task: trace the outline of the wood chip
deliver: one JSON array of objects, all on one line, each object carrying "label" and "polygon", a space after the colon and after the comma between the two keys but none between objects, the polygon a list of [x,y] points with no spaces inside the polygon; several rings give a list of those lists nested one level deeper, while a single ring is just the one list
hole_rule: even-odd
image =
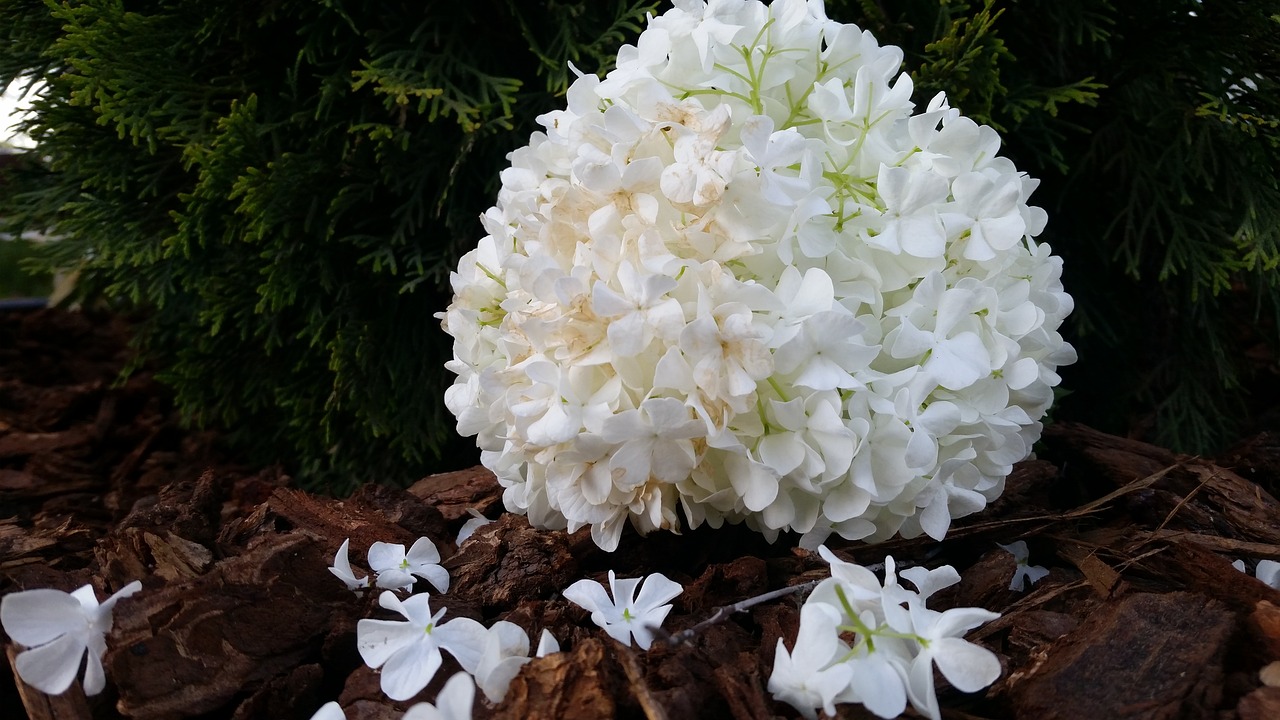
[{"label": "wood chip", "polygon": [[1049,647],[1046,661],[1011,687],[1018,716],[1046,720],[1204,717],[1212,715],[1222,693],[1222,661],[1236,618],[1222,604],[1199,595],[1180,592],[1165,594],[1136,594],[1108,603],[1086,619],[1076,630]]}]

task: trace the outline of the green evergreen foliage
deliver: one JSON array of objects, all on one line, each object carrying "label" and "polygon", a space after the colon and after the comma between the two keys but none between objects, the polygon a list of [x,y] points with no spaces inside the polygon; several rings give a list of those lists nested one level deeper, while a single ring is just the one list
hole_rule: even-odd
[{"label": "green evergreen foliage", "polygon": [[[492,204],[507,152],[526,143],[536,116],[562,102],[571,62],[585,72],[605,72],[619,45],[634,38],[657,3],[628,0],[480,0],[475,3],[199,0],[0,0],[0,84],[34,78],[48,83],[29,128],[46,163],[25,173],[0,203],[14,230],[53,228],[66,239],[49,246],[51,265],[83,268],[87,288],[149,309],[140,341],[194,422],[223,426],[259,460],[282,459],[303,480],[337,489],[360,480],[402,481],[475,461],[469,439],[458,440],[439,398],[453,377],[442,368],[450,348],[433,315],[449,302],[448,271],[482,233],[476,216]],[[1051,212],[1045,239],[1067,257],[1067,286],[1078,302],[1073,338],[1083,360],[1069,375],[1064,413],[1120,432],[1149,426],[1174,447],[1203,451],[1224,440],[1260,370],[1246,362],[1245,347],[1276,348],[1280,140],[1280,0],[902,0],[827,0],[827,13],[904,47],[921,104],[942,89],[963,112],[999,128],[1017,165],[1044,181],[1034,200]]]},{"label": "green evergreen foliage", "polygon": [[962,111],[1001,130],[1008,155],[1043,183],[1033,199],[1051,213],[1044,239],[1066,258],[1066,285],[1078,303],[1068,331],[1082,361],[1064,372],[1071,394],[1054,413],[1087,421],[1114,432],[1138,435],[1187,452],[1211,452],[1236,436],[1249,423],[1251,398],[1276,400],[1274,364],[1280,348],[1280,175],[1280,0],[1024,0],[1020,2],[911,0],[895,4],[853,3],[884,39],[905,47],[920,103],[942,89]]},{"label": "green evergreen foliage", "polygon": [[440,396],[451,379],[442,366],[450,347],[433,314],[448,304],[448,271],[480,234],[477,217],[493,200],[506,153],[526,142],[535,116],[557,104],[570,60],[589,70],[606,69],[619,44],[637,33],[652,3],[625,0],[455,3],[306,1],[246,2],[96,0],[75,2],[0,1],[0,83],[35,76],[49,83],[30,131],[48,167],[8,198],[0,216],[65,235],[50,259],[56,265],[77,266],[108,295],[152,309],[140,341],[194,421],[224,426],[260,460],[282,459],[304,479],[334,487],[369,479],[404,482],[432,469],[474,463],[472,443],[456,439]]}]

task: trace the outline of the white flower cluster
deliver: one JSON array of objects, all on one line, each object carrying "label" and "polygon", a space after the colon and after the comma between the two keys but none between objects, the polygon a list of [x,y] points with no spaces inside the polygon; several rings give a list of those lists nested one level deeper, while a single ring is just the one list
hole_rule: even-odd
[{"label": "white flower cluster", "polygon": [[601,548],[614,549],[626,520],[643,532],[745,521],[770,537],[794,529],[813,548],[834,531],[847,540],[945,534],[952,519],[980,510],[1002,491],[1005,477],[1039,436],[1059,367],[1076,357],[1057,331],[1073,304],[1060,285],[1061,261],[1035,240],[1047,217],[1026,200],[1037,184],[1002,157],[997,132],[960,115],[940,94],[915,115],[900,48],[879,45],[868,31],[826,19],[821,0],[675,0],[675,8],[651,20],[635,46],[624,46],[608,77],[581,75],[568,91],[567,108],[540,117],[544,129],[511,155],[496,205],[482,216],[487,234],[451,275],[455,298],[441,319],[456,343],[448,368],[459,375],[445,397],[463,435],[476,435],[484,463],[505,486],[504,504],[544,528],[589,527]]},{"label": "white flower cluster", "polygon": [[937,720],[941,717],[934,684],[934,665],[956,689],[973,693],[991,684],[1000,676],[1000,661],[990,650],[961,639],[966,632],[1000,615],[980,608],[954,608],[941,613],[927,608],[926,599],[938,590],[958,582],[960,577],[950,565],[932,571],[918,566],[901,572],[919,591],[911,591],[898,584],[893,557],[886,557],[883,585],[868,568],[842,561],[823,546],[820,554],[831,564],[831,577],[821,582],[805,602],[794,647],[789,653],[780,638],[768,687],[776,699],[791,704],[807,718],[816,718],[819,707],[833,717],[836,703],[859,703],[881,718],[899,717],[909,701],[919,714]]}]

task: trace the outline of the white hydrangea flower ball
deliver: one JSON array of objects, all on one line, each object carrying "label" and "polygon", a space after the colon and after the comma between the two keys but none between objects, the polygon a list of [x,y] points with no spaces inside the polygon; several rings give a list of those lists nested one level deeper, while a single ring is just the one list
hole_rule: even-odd
[{"label": "white hydrangea flower ball", "polygon": [[942,538],[952,519],[981,510],[1000,493],[1012,464],[1028,455],[1059,381],[1055,368],[1076,358],[1057,330],[1073,307],[1060,282],[1061,261],[1035,240],[1047,215],[1026,201],[1037,184],[1000,155],[997,132],[962,116],[940,95],[915,114],[899,47],[881,47],[870,33],[826,18],[821,0],[675,0],[675,8],[654,19],[604,79],[584,74],[569,88],[566,108],[538,118],[544,129],[511,155],[496,205],[482,216],[486,234],[451,277],[455,300],[439,317],[456,342],[449,369],[459,375],[445,397],[463,435],[476,435],[483,462],[501,480],[506,507],[544,528],[590,528],[599,546],[614,550],[627,520],[640,532],[744,521],[770,538],[790,529],[812,548],[831,534],[877,542],[897,534]]}]

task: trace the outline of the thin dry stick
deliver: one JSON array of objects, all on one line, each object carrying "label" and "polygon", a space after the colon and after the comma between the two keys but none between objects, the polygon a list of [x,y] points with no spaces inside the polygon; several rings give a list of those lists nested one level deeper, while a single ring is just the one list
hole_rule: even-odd
[{"label": "thin dry stick", "polygon": [[648,626],[649,630],[659,639],[669,646],[674,647],[690,640],[705,628],[725,621],[735,613],[743,612],[756,605],[791,595],[808,592],[817,586],[822,580],[815,580],[761,594],[730,605],[720,607],[707,619],[693,626],[675,634],[667,633],[657,626]]}]

